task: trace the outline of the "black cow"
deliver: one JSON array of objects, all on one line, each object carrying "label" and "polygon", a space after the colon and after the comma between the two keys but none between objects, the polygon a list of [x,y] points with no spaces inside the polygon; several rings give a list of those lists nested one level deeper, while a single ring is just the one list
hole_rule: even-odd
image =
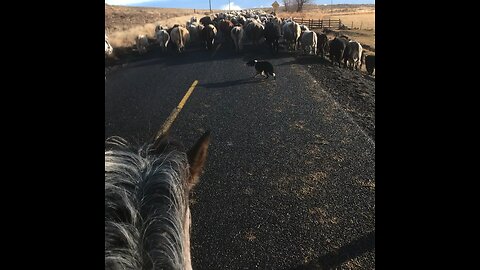
[{"label": "black cow", "polygon": [[221,36],[224,41],[224,42],[231,43],[232,40],[230,34],[232,29],[234,25],[231,21],[226,19],[222,19],[218,24],[218,30],[221,34]]},{"label": "black cow", "polygon": [[203,25],[206,26],[209,24],[213,24],[212,18],[209,16],[204,16],[206,17],[202,17],[199,22]]},{"label": "black cow", "polygon": [[344,52],[347,46],[348,41],[347,40],[343,38],[339,38],[335,37],[334,39],[330,41],[329,45],[329,49],[330,59],[333,66],[337,62],[340,68],[341,66],[341,60],[343,60],[343,58]]},{"label": "black cow", "polygon": [[366,69],[369,75],[372,75],[375,69],[375,55],[367,55],[365,58],[365,63]]},{"label": "black cow", "polygon": [[213,47],[215,39],[217,32],[217,30],[213,24],[207,24],[209,25],[205,26],[201,32],[201,41],[204,42],[205,45],[207,50],[211,50]]},{"label": "black cow", "polygon": [[271,49],[272,54],[274,54],[278,53],[279,47],[279,39],[281,35],[281,26],[272,22],[266,22],[264,31],[266,42],[269,47],[270,51]]},{"label": "black cow", "polygon": [[325,57],[326,53],[329,49],[329,44],[328,39],[326,34],[320,33],[316,33],[317,35],[317,55],[319,55],[323,58]]},{"label": "black cow", "polygon": [[246,37],[253,42],[254,45],[258,45],[260,41],[260,39],[264,37],[264,27],[261,23],[255,22],[251,22],[247,24],[244,29]]}]

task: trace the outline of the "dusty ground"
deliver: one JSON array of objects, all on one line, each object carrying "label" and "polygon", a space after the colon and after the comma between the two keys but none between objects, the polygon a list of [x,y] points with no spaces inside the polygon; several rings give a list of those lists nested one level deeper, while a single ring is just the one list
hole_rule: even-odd
[{"label": "dusty ground", "polygon": [[296,60],[298,64],[303,64],[314,77],[353,118],[356,122],[370,138],[375,141],[375,78],[366,74],[364,66],[361,72],[349,70],[337,66],[333,67],[327,60],[309,56],[298,56]]}]

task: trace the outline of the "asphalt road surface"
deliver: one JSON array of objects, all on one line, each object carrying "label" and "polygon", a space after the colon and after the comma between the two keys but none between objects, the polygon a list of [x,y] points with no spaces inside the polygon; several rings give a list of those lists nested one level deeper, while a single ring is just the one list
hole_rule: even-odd
[{"label": "asphalt road surface", "polygon": [[[283,52],[274,58],[263,49],[246,48],[246,53],[238,55],[224,45],[217,50],[208,52],[200,49],[191,49],[183,55],[163,55],[157,50],[109,72],[105,84],[105,137],[119,135],[138,145],[154,135],[183,97],[194,81],[198,79],[198,84],[171,127],[171,135],[190,147],[204,131],[211,130],[212,138],[205,171],[192,196],[191,205],[193,223],[191,241],[192,269],[375,269],[375,143],[304,68],[296,64],[292,55]],[[244,65],[253,58],[268,59],[274,66],[278,80],[253,78],[255,68]]]}]

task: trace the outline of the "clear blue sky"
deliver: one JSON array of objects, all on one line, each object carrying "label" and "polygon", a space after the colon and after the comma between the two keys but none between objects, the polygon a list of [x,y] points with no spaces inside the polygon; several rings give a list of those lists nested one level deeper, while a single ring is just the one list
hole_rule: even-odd
[{"label": "clear blue sky", "polygon": [[[149,7],[163,7],[186,8],[209,9],[209,0],[151,0],[153,1],[145,0],[105,0],[105,3],[113,5],[138,6]],[[243,8],[266,7],[271,7],[271,4],[276,0],[230,0],[231,7]],[[333,0],[333,4],[375,4],[375,0]],[[229,0],[210,0],[212,5],[212,9],[217,9],[228,8]],[[314,0],[314,4],[330,4],[332,0]],[[284,1],[277,0],[280,5]]]}]

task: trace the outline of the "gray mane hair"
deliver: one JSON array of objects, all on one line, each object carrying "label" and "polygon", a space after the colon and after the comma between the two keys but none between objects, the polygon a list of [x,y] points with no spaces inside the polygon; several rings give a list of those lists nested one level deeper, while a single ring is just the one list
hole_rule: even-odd
[{"label": "gray mane hair", "polygon": [[158,155],[148,154],[152,144],[148,144],[135,150],[124,139],[117,137],[108,138],[106,144],[112,146],[111,150],[105,150],[105,269],[185,269],[184,248],[184,222],[188,206],[188,190],[186,180],[190,175],[187,154],[172,147]]}]

